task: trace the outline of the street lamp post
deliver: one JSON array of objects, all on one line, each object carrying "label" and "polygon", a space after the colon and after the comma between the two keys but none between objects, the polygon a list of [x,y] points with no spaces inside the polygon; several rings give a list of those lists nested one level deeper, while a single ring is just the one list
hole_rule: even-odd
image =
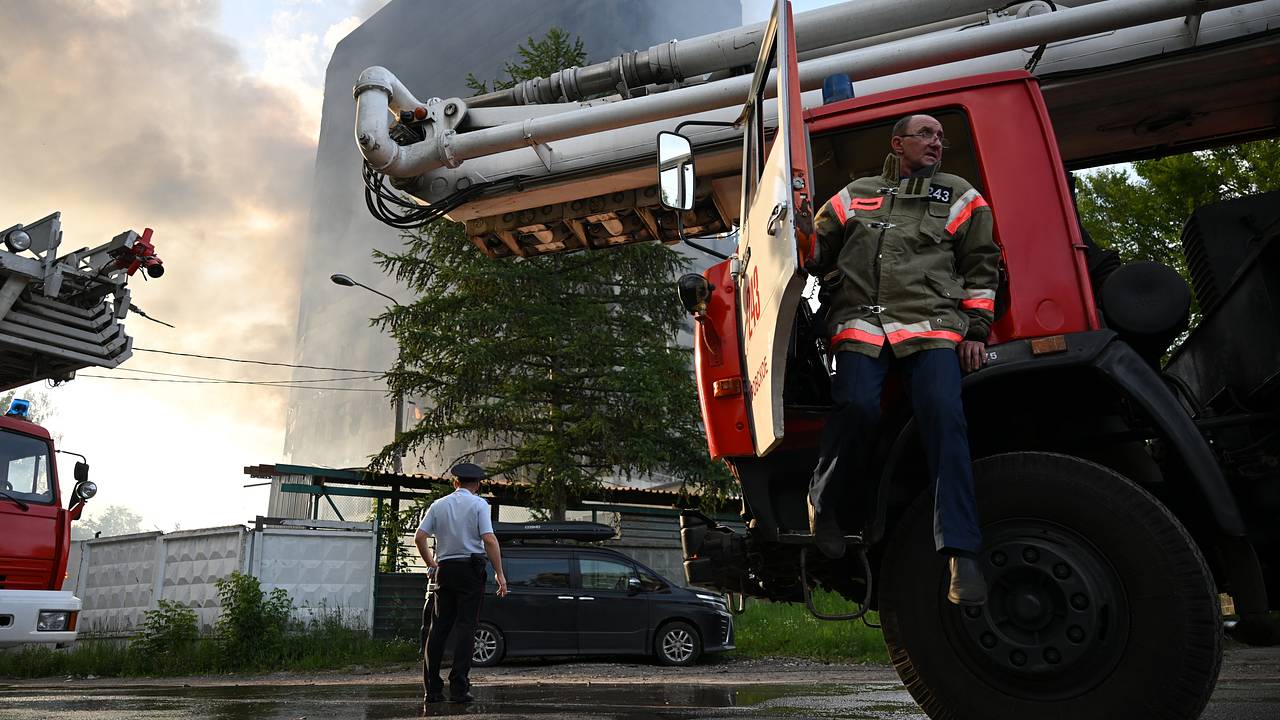
[{"label": "street lamp post", "polygon": [[[386,299],[396,307],[403,307],[395,298],[355,280],[344,274],[337,273],[330,275],[330,280],[335,284],[346,287],[360,287],[376,294]],[[394,439],[398,440],[403,431],[403,419],[404,397],[403,392],[398,392],[395,397],[394,404]],[[397,484],[392,486],[391,511],[393,517],[398,519],[400,486]],[[387,564],[394,572],[396,548],[399,542],[393,542],[389,540],[387,544]],[[403,474],[402,455],[397,451],[392,455],[393,472],[398,476]]]},{"label": "street lamp post", "polygon": [[[330,280],[335,284],[346,287],[360,287],[387,299],[396,307],[403,307],[395,298],[355,280],[344,274],[336,273],[330,276]],[[403,420],[404,398],[402,391],[396,395],[394,403],[395,420],[394,425],[394,439],[398,440],[399,436],[403,433]],[[392,456],[393,470],[397,475],[403,474],[402,455],[398,451]],[[398,502],[393,499],[393,504],[398,506]]]}]

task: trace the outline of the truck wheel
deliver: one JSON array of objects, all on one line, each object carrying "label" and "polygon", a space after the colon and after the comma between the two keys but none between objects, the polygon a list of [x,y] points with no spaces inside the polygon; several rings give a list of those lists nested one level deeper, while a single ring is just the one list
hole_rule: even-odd
[{"label": "truck wheel", "polygon": [[1177,519],[1150,494],[1111,470],[1076,458],[1045,453],[1014,453],[985,459],[975,464],[975,482],[985,545],[980,560],[990,589],[986,606],[960,608],[945,600],[948,576],[943,560],[933,549],[932,493],[926,493],[904,514],[885,553],[880,601],[885,641],[894,667],[921,708],[934,720],[1116,717],[1176,719],[1197,719],[1214,689],[1221,662],[1220,612],[1215,586],[1202,554]]},{"label": "truck wheel", "polygon": [[487,667],[497,665],[503,657],[505,650],[505,642],[501,632],[494,626],[484,621],[476,625],[474,633],[474,646],[472,660],[472,665],[478,667]]},{"label": "truck wheel", "polygon": [[689,666],[694,664],[702,653],[702,643],[696,630],[690,625],[681,621],[673,621],[661,627],[655,638],[655,651],[659,663],[668,666]]}]

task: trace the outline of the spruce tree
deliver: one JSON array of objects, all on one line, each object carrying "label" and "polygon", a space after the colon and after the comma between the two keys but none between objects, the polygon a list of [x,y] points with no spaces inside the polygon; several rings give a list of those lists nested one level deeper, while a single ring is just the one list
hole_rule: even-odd
[{"label": "spruce tree", "polygon": [[[378,264],[417,296],[411,305],[394,308],[377,320],[396,338],[400,352],[388,376],[391,392],[429,398],[420,420],[372,460],[374,468],[389,466],[394,452],[437,453],[448,439],[460,439],[474,450],[454,460],[479,457],[493,473],[532,484],[534,503],[554,518],[563,518],[566,505],[607,478],[662,474],[682,479],[706,501],[722,498],[732,485],[726,469],[708,458],[692,375],[691,350],[675,341],[686,317],[675,294],[674,278],[688,266],[685,257],[660,244],[634,245],[584,253],[492,260],[478,251],[459,224],[443,220],[403,236],[405,249],[395,254],[375,253]],[[510,80],[493,82],[498,87],[586,62],[581,42],[554,28],[544,39],[519,47],[520,62],[506,65]],[[472,88],[483,92],[485,86],[471,77]]]}]

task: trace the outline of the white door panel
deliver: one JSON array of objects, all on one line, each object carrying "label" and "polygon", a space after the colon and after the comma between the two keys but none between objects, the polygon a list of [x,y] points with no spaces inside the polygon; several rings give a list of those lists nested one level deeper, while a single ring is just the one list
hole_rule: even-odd
[{"label": "white door panel", "polygon": [[775,142],[766,162],[765,170],[743,231],[743,257],[741,323],[754,445],[758,455],[767,454],[781,440],[783,433],[782,393],[785,374],[788,342],[805,283],[798,264],[794,227],[794,212],[791,206],[790,169],[786,142]]},{"label": "white door panel", "polygon": [[[800,259],[811,242],[811,203],[808,195],[809,179],[808,156],[799,93],[798,72],[792,30],[790,2],[779,0],[765,36],[753,86],[760,95],[754,95],[743,112],[748,124],[744,135],[744,194],[750,193],[740,238],[739,313],[743,352],[744,385],[748,394],[752,436],[757,455],[766,455],[778,445],[784,432],[783,395],[788,349],[795,318],[807,279],[800,268]],[[777,131],[762,168],[758,163],[764,148],[756,147],[764,139],[759,124],[764,122],[762,94],[770,68],[777,68]],[[796,229],[798,212],[803,230],[799,237]],[[749,178],[760,167],[759,177],[753,185]],[[777,44],[772,47],[773,63],[769,58],[771,40]]]}]

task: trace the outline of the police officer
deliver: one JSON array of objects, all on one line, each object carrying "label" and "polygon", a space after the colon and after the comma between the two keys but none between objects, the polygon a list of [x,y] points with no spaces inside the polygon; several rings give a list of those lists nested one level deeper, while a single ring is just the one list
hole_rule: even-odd
[{"label": "police officer", "polygon": [[819,462],[812,478],[809,495],[810,524],[819,550],[830,557],[842,557],[846,547],[837,516],[841,485],[850,474],[869,467],[880,418],[882,383],[891,367],[900,367],[912,402],[930,472],[936,484],[934,524],[935,548],[948,558],[951,580],[947,598],[958,605],[984,604],[987,588],[976,558],[981,546],[965,417],[961,397],[961,375],[985,364],[985,344],[993,317],[1000,251],[993,241],[991,212],[982,196],[965,179],[937,171],[947,142],[940,122],[926,114],[901,118],[892,129],[891,148],[880,175],[854,180],[821,208],[815,219],[818,241],[805,269],[823,279],[829,305],[825,312],[835,358],[834,405],[822,433]]},{"label": "police officer", "polygon": [[[481,481],[486,475],[482,468],[472,463],[461,463],[452,468],[454,492],[433,502],[415,534],[415,541],[436,587],[427,639],[424,678],[425,702],[439,702],[445,699],[440,670],[447,639],[453,631],[453,662],[449,677],[449,701],[454,702],[469,702],[474,699],[470,691],[469,673],[474,645],[474,629],[478,618],[485,581],[485,556],[495,569],[498,597],[506,596],[507,586],[498,543],[493,531],[488,503],[477,495]],[[436,552],[434,556],[426,541],[435,537]]]}]

